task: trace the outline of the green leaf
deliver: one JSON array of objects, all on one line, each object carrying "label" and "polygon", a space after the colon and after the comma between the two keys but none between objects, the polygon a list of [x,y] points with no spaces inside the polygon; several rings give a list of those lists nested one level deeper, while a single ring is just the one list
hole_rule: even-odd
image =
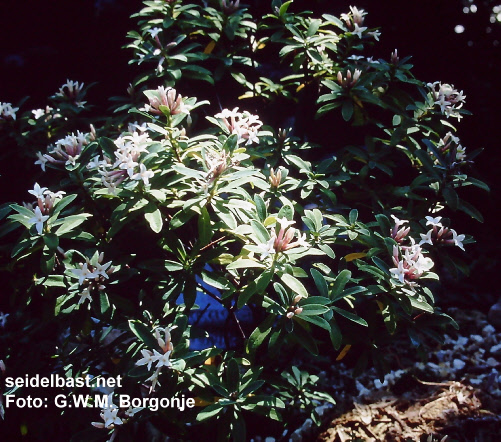
[{"label": "green leaf", "polygon": [[66,285],[64,281],[64,276],[62,275],[49,275],[48,277],[42,278],[36,280],[35,284],[38,285],[42,284],[42,285],[50,287],[66,287]]},{"label": "green leaf", "polygon": [[314,316],[321,315],[329,311],[329,308],[323,305],[317,304],[306,304],[308,305],[301,306],[303,310],[300,314],[302,316]]},{"label": "green leaf", "polygon": [[268,231],[260,222],[251,219],[250,223],[258,239],[261,243],[267,243],[270,239],[270,235]]},{"label": "green leaf", "polygon": [[280,278],[294,293],[300,295],[305,298],[309,297],[308,296],[308,292],[304,286],[298,279],[291,275],[285,273],[285,274],[281,275]]},{"label": "green leaf", "polygon": [[252,393],[262,387],[265,383],[266,382],[262,380],[258,380],[250,383],[246,385],[242,385],[240,393],[240,397],[244,397]]},{"label": "green leaf", "polygon": [[471,216],[473,218],[482,223],[484,222],[484,219],[481,213],[471,204],[463,200],[460,200],[458,206],[459,210],[460,210]]},{"label": "green leaf", "polygon": [[322,274],[317,270],[313,268],[310,271],[310,272],[313,278],[321,296],[328,297],[328,286],[326,281]]},{"label": "green leaf", "polygon": [[145,213],[144,215],[146,220],[149,224],[153,232],[158,233],[162,230],[163,224],[162,214],[154,202],[150,202],[144,207]]},{"label": "green leaf", "polygon": [[213,234],[211,224],[210,216],[206,207],[204,206],[201,210],[201,214],[198,219],[198,227],[200,246],[203,247],[209,244],[211,240]]},{"label": "green leaf", "polygon": [[237,228],[237,222],[234,216],[230,210],[224,205],[224,202],[218,201],[215,205],[215,209],[216,213],[221,220],[225,223],[228,228],[228,229],[233,230]]},{"label": "green leaf", "polygon": [[49,249],[50,251],[55,252],[59,244],[59,240],[58,236],[53,233],[46,233],[43,237],[44,242]]},{"label": "green leaf", "polygon": [[259,219],[262,223],[267,217],[267,211],[265,203],[263,199],[259,194],[255,194],[254,197],[254,201],[256,205],[256,208]]},{"label": "green leaf", "polygon": [[144,324],[137,320],[129,320],[128,322],[131,330],[145,345],[151,349],[158,349],[158,343],[156,339],[151,332]]},{"label": "green leaf", "polygon": [[342,343],[342,335],[338,325],[337,324],[333,317],[330,321],[331,330],[330,334],[330,338],[333,345],[337,351],[340,347]]},{"label": "green leaf", "polygon": [[356,209],[352,209],[349,214],[349,222],[352,226],[357,221],[358,217],[358,210]]},{"label": "green leaf", "polygon": [[238,297],[237,306],[239,309],[246,305],[248,301],[254,294],[258,293],[262,293],[267,287],[271,281],[274,274],[273,270],[266,270],[255,280],[250,281],[248,285],[242,292]]},{"label": "green leaf", "polygon": [[231,435],[232,433],[233,442],[246,442],[246,429],[245,420],[243,416],[235,411],[234,416],[231,427],[232,428]]},{"label": "green leaf", "polygon": [[379,225],[382,234],[385,236],[389,235],[391,231],[391,225],[389,219],[383,214],[376,214],[375,217]]},{"label": "green leaf", "polygon": [[301,345],[312,354],[316,356],[318,355],[318,348],[316,343],[310,332],[306,330],[302,327],[308,325],[303,322],[299,322],[302,321],[298,319],[297,322],[301,325],[294,328],[294,332],[293,336],[296,338],[297,342]]},{"label": "green leaf", "polygon": [[235,359],[231,359],[228,363],[226,369],[226,386],[229,392],[234,392],[238,391],[240,383],[240,375],[239,368],[238,364]]},{"label": "green leaf", "polygon": [[455,190],[448,186],[446,186],[445,188],[444,186],[442,193],[445,200],[445,201],[450,208],[454,210],[457,210],[459,205],[459,199],[458,195]]},{"label": "green leaf", "polygon": [[51,217],[57,217],[58,214],[66,207],[77,198],[77,194],[72,194],[63,198],[56,203],[52,212]]},{"label": "green leaf", "polygon": [[214,404],[212,404],[204,408],[203,411],[199,412],[196,419],[199,422],[201,422],[209,419],[213,417],[218,415],[224,408],[224,406],[218,403]]},{"label": "green leaf", "polygon": [[353,102],[350,98],[343,102],[342,107],[342,116],[345,121],[349,121],[351,118],[353,114],[354,109],[353,104]]},{"label": "green leaf", "polygon": [[238,259],[228,264],[227,269],[232,270],[230,269],[253,268],[266,268],[266,266],[260,262],[249,259]]},{"label": "green leaf", "polygon": [[100,294],[100,305],[101,313],[104,314],[109,310],[111,306],[110,303],[108,296],[105,292],[101,291]]},{"label": "green leaf", "polygon": [[52,224],[55,226],[61,224],[59,228],[54,233],[59,236],[70,232],[83,223],[87,218],[91,216],[90,214],[83,213],[85,214],[72,215],[59,219]]},{"label": "green leaf", "polygon": [[473,185],[489,192],[490,190],[489,186],[485,183],[484,182],[474,178],[470,177],[468,177],[468,182],[469,182]]},{"label": "green leaf", "polygon": [[179,271],[184,269],[184,266],[180,263],[174,261],[168,260],[164,260],[163,262],[163,266],[169,271],[175,272],[173,271]]},{"label": "green leaf", "polygon": [[335,280],[333,288],[330,296],[332,300],[336,300],[340,297],[345,286],[350,280],[351,278],[351,271],[344,269],[337,276]]},{"label": "green leaf", "polygon": [[337,307],[332,306],[331,308],[337,313],[358,324],[363,326],[368,327],[368,325],[366,321],[358,316],[352,313]]},{"label": "green leaf", "polygon": [[330,332],[331,332],[331,327],[328,321],[326,321],[323,317],[319,316],[302,316],[302,313],[300,316],[301,319],[311,323],[320,327]]},{"label": "green leaf", "polygon": [[419,300],[411,296],[409,296],[410,304],[411,302],[412,307],[429,313],[434,313],[434,308],[424,300]]},{"label": "green leaf", "polygon": [[379,268],[388,275],[392,275],[391,274],[389,270],[389,267],[383,260],[376,256],[374,256],[373,255],[372,260],[377,267]]},{"label": "green leaf", "polygon": [[275,320],[275,315],[269,315],[252,333],[249,337],[247,344],[247,353],[253,354],[258,347],[262,344],[272,329],[272,326]]}]

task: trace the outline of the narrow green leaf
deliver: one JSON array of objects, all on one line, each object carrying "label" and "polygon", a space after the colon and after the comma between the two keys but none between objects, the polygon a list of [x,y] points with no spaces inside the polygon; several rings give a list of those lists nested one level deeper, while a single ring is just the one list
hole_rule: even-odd
[{"label": "narrow green leaf", "polygon": [[275,315],[269,315],[253,332],[250,336],[247,343],[247,352],[251,354],[255,352],[255,351],[264,341],[272,329],[272,326],[275,320]]},{"label": "narrow green leaf", "polygon": [[337,276],[335,280],[333,288],[331,293],[330,296],[332,300],[336,300],[340,297],[343,290],[347,283],[350,281],[351,277],[351,271],[344,269]]},{"label": "narrow green leaf", "polygon": [[310,272],[315,282],[315,284],[318,289],[321,296],[328,297],[328,286],[326,281],[322,274],[317,270],[313,268],[310,271]]},{"label": "narrow green leaf", "polygon": [[352,313],[337,307],[332,306],[331,308],[337,313],[358,324],[363,326],[368,327],[368,323],[362,318]]},{"label": "narrow green leaf", "polygon": [[128,320],[129,327],[134,334],[150,349],[157,349],[158,345],[157,341],[149,329],[144,324],[137,320]]},{"label": "narrow green leaf", "polygon": [[304,286],[298,279],[291,275],[287,274],[283,274],[280,278],[294,293],[300,295],[305,298],[309,297],[308,296],[308,292]]}]

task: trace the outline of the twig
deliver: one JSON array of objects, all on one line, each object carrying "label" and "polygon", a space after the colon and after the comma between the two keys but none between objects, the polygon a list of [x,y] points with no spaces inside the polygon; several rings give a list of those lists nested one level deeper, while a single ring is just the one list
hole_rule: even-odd
[{"label": "twig", "polygon": [[202,251],[208,248],[225,239],[227,237],[225,236],[222,237],[218,239],[213,241],[200,249],[200,251]]}]

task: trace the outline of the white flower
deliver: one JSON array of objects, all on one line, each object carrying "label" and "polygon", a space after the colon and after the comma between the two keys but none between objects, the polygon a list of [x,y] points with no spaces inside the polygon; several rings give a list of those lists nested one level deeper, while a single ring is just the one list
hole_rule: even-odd
[{"label": "white flower", "polygon": [[274,248],[275,236],[272,236],[269,241],[265,244],[258,244],[257,247],[262,250],[260,250],[261,255],[262,259],[268,258],[267,257],[272,254],[275,254],[276,252]]},{"label": "white flower", "polygon": [[156,27],[146,31],[150,33],[152,38],[154,38],[163,30],[160,28]]},{"label": "white flower", "polygon": [[[117,415],[119,411],[118,407],[112,403],[108,408],[104,408],[101,413],[101,417],[104,421],[105,428],[113,428],[114,424],[121,425],[123,422]],[[109,404],[111,401],[112,393],[110,393],[109,398]]]},{"label": "white flower", "polygon": [[364,18],[367,14],[363,9],[358,10],[358,8],[354,6],[350,6],[350,10],[353,17],[354,22],[360,24],[363,22]]},{"label": "white flower", "polygon": [[430,225],[439,227],[443,227],[440,221],[443,218],[440,216],[434,218],[430,216],[426,216],[425,219],[427,220],[426,225]]},{"label": "white flower", "polygon": [[41,234],[43,229],[43,223],[50,217],[47,215],[42,215],[42,213],[39,207],[37,205],[34,212],[35,216],[34,217],[29,219],[28,222],[31,225],[35,224],[38,234]]},{"label": "white flower", "polygon": [[171,351],[170,350],[161,355],[157,350],[153,350],[156,358],[157,360],[157,364],[156,368],[164,367],[171,367],[171,363],[169,358],[170,356]]},{"label": "white flower", "polygon": [[398,262],[398,267],[390,269],[390,271],[394,276],[398,278],[401,283],[404,283],[405,273],[406,275],[406,269],[404,269],[404,263],[402,260]]},{"label": "white flower", "polygon": [[39,119],[40,118],[44,115],[45,115],[45,111],[42,109],[35,109],[37,110],[32,110],[32,114],[33,113],[35,119]]},{"label": "white flower", "polygon": [[237,118],[241,117],[242,114],[238,112],[239,107],[237,107],[232,110],[227,109],[223,109],[221,112],[214,115],[215,118],[223,118],[221,119],[227,118],[225,119],[232,118]]},{"label": "white flower", "polygon": [[425,234],[420,234],[421,238],[421,241],[419,242],[419,246],[426,243],[432,245],[433,245],[433,243],[431,238],[432,232],[433,234],[433,229],[431,229]]},{"label": "white flower", "polygon": [[0,118],[3,117],[7,118],[8,117],[14,119],[12,120],[16,120],[16,112],[20,109],[18,108],[14,108],[11,103],[4,103],[0,102]]},{"label": "white flower", "polygon": [[158,358],[158,357],[154,355],[151,351],[144,349],[140,351],[143,357],[143,358],[137,361],[135,365],[147,365],[147,369],[150,370],[153,363],[157,362]]},{"label": "white flower", "polygon": [[10,314],[5,314],[2,312],[0,312],[0,328],[4,328],[6,323],[7,318],[9,315]]},{"label": "white flower", "polygon": [[284,217],[282,218],[276,218],[276,222],[280,224],[281,229],[286,229],[290,226],[296,223],[294,222],[296,221],[289,221]]},{"label": "white flower", "polygon": [[88,265],[89,264],[85,263],[81,266],[81,269],[74,269],[70,270],[79,278],[79,285],[82,285],[85,279],[93,279],[97,276],[96,275],[88,269]]},{"label": "white flower", "polygon": [[419,275],[430,270],[434,265],[434,264],[431,258],[426,257],[422,254],[419,254],[418,258],[415,260],[413,268],[414,267],[417,271]]},{"label": "white flower", "polygon": [[138,407],[134,408],[131,406],[125,411],[125,415],[128,417],[132,417],[133,416],[140,411],[141,411],[145,408],[143,407]]},{"label": "white flower", "polygon": [[161,329],[157,328],[154,331],[155,336],[157,340],[158,344],[163,351],[166,352],[169,350],[172,351],[173,347],[171,341],[171,336],[170,332],[169,327],[165,327],[164,332],[164,338],[161,337],[160,330]]},{"label": "white flower", "polygon": [[44,157],[41,152],[37,152],[37,156],[38,160],[33,164],[39,164],[41,167],[42,171],[46,172],[46,163],[48,162],[47,158]]},{"label": "white flower", "polygon": [[97,155],[87,164],[87,169],[91,170],[98,169],[100,165],[100,159],[99,161],[100,156],[98,155]]},{"label": "white flower", "polygon": [[149,185],[149,179],[153,177],[154,176],[154,172],[150,170],[147,170],[145,165],[144,164],[140,164],[140,172],[137,173],[131,176],[131,179],[137,180],[141,180],[142,179],[145,185]]},{"label": "white flower", "polygon": [[409,222],[408,220],[401,220],[394,215],[392,214],[391,216],[394,220],[395,221],[395,225],[397,229],[402,225]]},{"label": "white flower", "polygon": [[368,29],[367,27],[361,27],[356,23],[354,23],[354,29],[352,32],[352,34],[356,35],[360,38],[362,38],[362,35],[364,31]]},{"label": "white flower", "polygon": [[79,295],[80,295],[80,299],[78,303],[79,305],[81,304],[87,299],[90,301],[92,301],[92,299],[90,295],[90,291],[89,288],[85,288]]},{"label": "white flower", "polygon": [[376,30],[377,31],[372,31],[367,33],[368,35],[373,36],[376,41],[379,41],[379,38],[381,34],[381,32]]},{"label": "white flower", "polygon": [[33,190],[28,190],[28,194],[29,193],[33,195],[38,199],[39,198],[43,198],[43,196],[46,192],[48,188],[45,187],[41,188],[38,183],[35,183],[34,188]]},{"label": "white flower", "polygon": [[464,252],[465,250],[463,246],[463,242],[465,238],[465,236],[464,234],[458,235],[456,231],[454,229],[450,229],[450,233],[451,231],[453,235],[452,241],[453,240],[455,245],[462,249]]},{"label": "white flower", "polygon": [[98,263],[94,266],[94,270],[93,272],[95,276],[99,276],[98,275],[105,277],[107,280],[109,277],[106,271],[110,266],[112,262],[110,260],[110,262],[103,264]]},{"label": "white flower", "polygon": [[161,368],[158,368],[150,377],[145,380],[147,381],[151,381],[152,383],[151,387],[150,388],[150,392],[153,391],[158,382],[159,386],[160,385],[158,381],[159,373],[160,375]]}]

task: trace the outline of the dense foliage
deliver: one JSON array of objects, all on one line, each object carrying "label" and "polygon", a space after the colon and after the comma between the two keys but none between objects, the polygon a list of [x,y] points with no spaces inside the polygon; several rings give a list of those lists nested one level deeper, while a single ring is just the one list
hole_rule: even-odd
[{"label": "dense foliage", "polygon": [[[86,437],[127,439],[139,434],[163,434],[179,439],[200,440],[203,431],[210,438],[245,440],[246,422],[255,422],[255,414],[281,422],[276,434],[292,430],[295,417],[305,412],[318,422],[317,405],[335,400],[317,384],[321,381],[308,359],[320,355],[339,359],[356,349],[355,373],[372,363],[383,376],[385,362],[381,347],[396,332],[406,332],[412,344],[419,346],[424,335],[441,341],[444,325],[455,322],[435,308],[431,280],[439,279],[435,271],[466,270],[458,257],[472,238],[454,231],[452,216],[458,209],[481,221],[482,217],[475,207],[460,197],[462,186],[488,187],[467,173],[478,151],[466,153],[453,124],[463,118],[465,95],[448,83],[425,83],[413,77],[408,57],[401,59],[396,50],[385,60],[368,56],[380,37],[379,29],[366,27],[365,12],[354,7],[340,17],[294,10],[293,1],[272,0],[269,14],[258,18],[238,0],[195,2],[149,0],[137,15],[140,29],[129,33],[134,62],[144,65],[144,73],[130,85],[128,98],[114,97],[115,109],[107,117],[88,120],[84,85],[69,80],[52,98],[47,108],[24,112],[8,103],[0,103],[0,140],[35,158],[43,173],[27,187],[28,203],[10,203],[0,207],[2,276],[9,279],[7,296],[2,301],[0,352],[3,377],[57,373],[68,378],[123,378],[123,385],[112,392],[99,420],[99,409],[39,411],[41,416],[71,415],[65,431]],[[194,408],[118,407],[121,393],[134,398],[194,398]],[[222,342],[212,339],[211,319],[204,319],[208,297],[223,312],[224,334]],[[45,426],[24,421],[26,410],[8,410],[4,417],[32,434]],[[3,392],[23,397],[33,393],[32,388],[12,388]],[[86,390],[66,386],[64,392],[68,397]],[[104,391],[91,387],[87,393],[101,396]]]}]

